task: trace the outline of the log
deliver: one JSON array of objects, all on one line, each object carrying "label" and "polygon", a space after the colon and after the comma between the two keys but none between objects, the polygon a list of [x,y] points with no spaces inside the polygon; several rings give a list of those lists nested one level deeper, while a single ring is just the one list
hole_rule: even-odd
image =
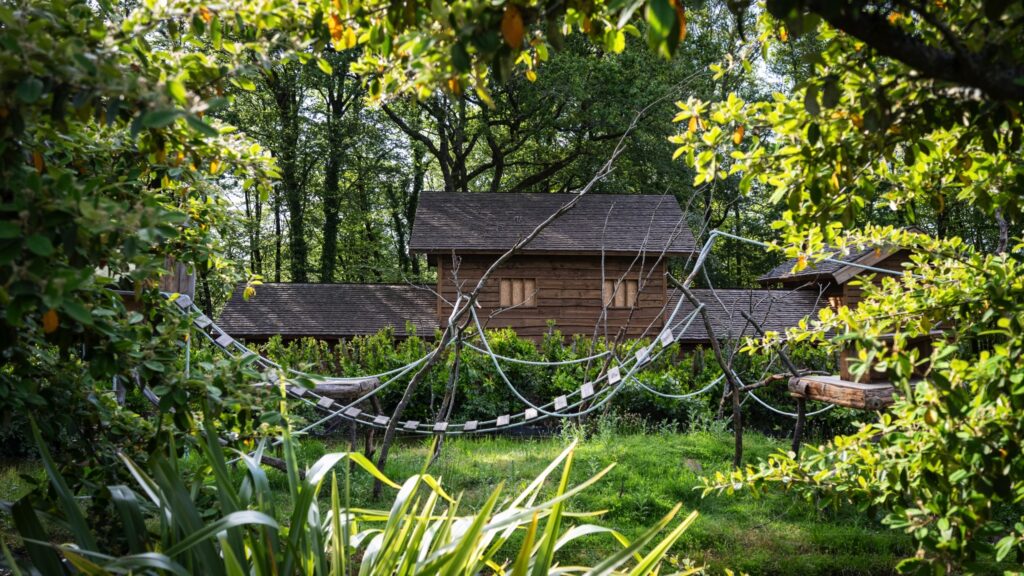
[{"label": "log", "polygon": [[875,382],[869,383],[848,381],[833,375],[827,376],[810,375],[799,377],[789,379],[789,391],[795,397],[830,403],[845,407],[863,410],[879,410],[887,407],[893,403],[893,396],[896,391],[892,383],[886,382]]},{"label": "log", "polygon": [[318,395],[336,400],[351,400],[370,392],[377,387],[380,383],[378,378],[366,378],[366,379],[347,381],[338,381],[322,382],[317,384],[314,390]]},{"label": "log", "polygon": [[[368,393],[379,386],[379,379],[374,377],[357,380],[347,381],[326,381],[318,383],[314,389],[314,391],[317,395],[331,400],[340,401],[353,400],[363,395]],[[276,387],[277,384],[266,382],[259,382],[256,386],[269,387]]]}]

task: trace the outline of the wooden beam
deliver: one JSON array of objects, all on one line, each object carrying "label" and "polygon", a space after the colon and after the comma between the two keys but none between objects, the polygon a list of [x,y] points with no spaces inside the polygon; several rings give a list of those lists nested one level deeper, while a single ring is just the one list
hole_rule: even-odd
[{"label": "wooden beam", "polygon": [[842,267],[836,271],[833,275],[839,285],[842,285],[866,270],[862,266],[874,266],[903,250],[899,248],[887,248],[889,249],[874,250],[854,261],[854,263],[860,266],[848,265]]},{"label": "wooden beam", "polygon": [[811,375],[791,378],[789,382],[789,391],[796,397],[830,403],[845,407],[863,410],[881,410],[891,405],[896,390],[892,383],[887,382],[871,383],[861,383],[844,380],[837,376],[825,376]]}]

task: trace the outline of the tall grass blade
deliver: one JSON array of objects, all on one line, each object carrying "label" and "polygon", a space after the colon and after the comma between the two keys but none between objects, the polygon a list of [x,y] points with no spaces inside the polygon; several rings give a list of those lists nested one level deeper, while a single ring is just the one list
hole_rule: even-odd
[{"label": "tall grass blade", "polygon": [[176,545],[164,551],[168,556],[172,557],[182,554],[198,544],[205,542],[220,532],[236,527],[251,525],[262,525],[273,528],[279,528],[278,523],[272,518],[261,512],[249,510],[243,510],[234,512],[223,517],[212,523],[206,525],[191,534]]},{"label": "tall grass blade", "polygon": [[231,547],[224,538],[219,538],[224,559],[225,573],[229,576],[245,576],[245,571],[239,560],[235,555]]},{"label": "tall grass blade", "polygon": [[504,485],[500,482],[479,512],[478,512],[468,530],[462,535],[459,544],[455,549],[450,560],[445,567],[442,573],[446,576],[453,576],[463,573],[474,573],[478,571],[474,568],[469,568],[476,563],[476,558],[472,557],[486,525],[497,502]]},{"label": "tall grass blade", "polygon": [[186,576],[190,574],[184,567],[174,561],[166,555],[154,552],[122,557],[104,566],[108,571],[131,574],[136,573],[147,573],[151,570],[162,570],[180,576]]},{"label": "tall grass blade", "polygon": [[[168,533],[169,538],[165,553],[192,571],[200,570],[207,574],[223,575],[223,565],[216,545],[206,538],[196,539],[196,535],[204,531],[205,521],[196,506],[196,496],[190,491],[173,465],[159,454],[150,459],[153,470],[154,478],[164,496],[167,516],[173,520]],[[189,551],[187,556],[178,558],[178,551],[185,540],[192,543],[181,551]]]},{"label": "tall grass blade", "polygon": [[94,536],[89,528],[74,496],[56,466],[42,438],[35,420],[30,418],[30,426],[34,440],[39,450],[43,464],[51,483],[61,502],[70,529],[80,547],[87,550],[96,551],[98,547]]},{"label": "tall grass blade", "polygon": [[685,519],[646,556],[638,564],[630,573],[631,576],[640,576],[646,574],[654,569],[660,562],[669,549],[695,520],[699,514],[695,510]]},{"label": "tall grass blade", "polygon": [[1,550],[6,563],[6,567],[10,572],[11,576],[23,576],[23,575],[13,556],[3,540],[3,538],[0,538],[0,552]]},{"label": "tall grass blade", "polygon": [[61,558],[53,548],[47,545],[48,537],[37,516],[35,510],[26,496],[13,505],[11,511],[15,526],[22,538],[27,552],[33,566],[44,574],[63,574]]},{"label": "tall grass blade", "polygon": [[[551,512],[546,520],[544,532],[540,542],[540,547],[535,558],[532,572],[533,576],[542,576],[548,572],[553,562],[554,552],[561,526],[561,515],[564,505],[564,501],[559,500],[552,505]],[[574,452],[570,450],[566,456],[561,478],[556,493],[556,498],[565,495],[568,487],[569,476]]]},{"label": "tall grass blade", "polygon": [[619,566],[628,560],[632,555],[640,550],[662,530],[666,527],[677,514],[681,507],[681,504],[677,504],[671,511],[656,524],[638,537],[628,546],[605,559],[590,570],[586,572],[587,576],[595,576],[599,575],[610,574]]},{"label": "tall grass blade", "polygon": [[528,528],[516,560],[513,565],[511,576],[526,576],[528,571],[538,525],[539,517],[535,514]]},{"label": "tall grass blade", "polygon": [[342,512],[341,510],[339,493],[336,473],[332,473],[331,492],[331,568],[330,572],[331,576],[342,576],[346,571],[347,567],[345,562],[347,551],[343,542],[340,516]]},{"label": "tall grass blade", "polygon": [[125,537],[131,554],[140,554],[146,552],[144,538],[147,529],[142,514],[137,495],[129,488],[123,485],[114,485],[108,487],[113,502],[121,518]]}]

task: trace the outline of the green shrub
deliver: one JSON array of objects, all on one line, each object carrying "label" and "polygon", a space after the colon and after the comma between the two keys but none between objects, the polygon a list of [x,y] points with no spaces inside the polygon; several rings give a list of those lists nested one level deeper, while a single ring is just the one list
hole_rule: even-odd
[{"label": "green shrub", "polygon": [[[310,338],[288,341],[275,337],[257,348],[264,354],[287,367],[305,371],[342,376],[356,376],[387,371],[415,360],[428,352],[432,344],[418,336],[398,340],[388,328],[375,334],[341,340],[332,346]],[[491,419],[497,415],[522,411],[524,406],[508,388],[487,355],[463,347],[453,420]],[[662,425],[690,427],[697,423],[706,428],[715,417],[722,392],[721,386],[686,399],[660,397],[629,383],[610,404],[607,411],[645,420],[645,430]],[[665,394],[680,395],[699,391],[722,374],[710,349],[699,348],[684,351],[676,344],[635,375],[643,384]],[[576,335],[568,339],[553,328],[538,342],[518,337],[511,328],[488,331],[487,338],[494,353],[523,360],[557,362],[579,359],[608,350],[605,340]],[[501,367],[517,390],[538,406],[577,389],[583,382],[596,378],[604,368],[602,359],[591,362],[548,367],[502,362]],[[452,348],[447,349],[443,360],[421,384],[403,417],[427,422],[436,418],[452,366]],[[784,435],[792,430],[792,421],[771,413],[750,401],[745,410],[746,425],[766,432]],[[855,413],[841,409],[835,409],[809,421],[808,435],[829,434],[851,430]],[[748,383],[761,378],[769,367],[768,356],[735,355],[735,368]],[[814,347],[793,349],[792,356],[797,365],[811,369],[829,369],[834,363],[831,356]],[[760,389],[759,396],[784,409],[793,410],[793,403],[784,386]],[[392,412],[410,375],[378,394],[386,414]],[[620,356],[629,357],[628,351],[650,342],[642,340],[624,342]],[[315,417],[315,411],[299,411],[300,416]],[[777,372],[785,369],[777,364],[770,368]]]}]

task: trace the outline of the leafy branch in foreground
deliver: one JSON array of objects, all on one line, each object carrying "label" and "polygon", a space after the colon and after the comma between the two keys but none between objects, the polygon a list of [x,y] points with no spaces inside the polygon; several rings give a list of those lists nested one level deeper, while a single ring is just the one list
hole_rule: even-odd
[{"label": "leafy branch in foreground", "polygon": [[[824,310],[817,321],[750,346],[751,350],[779,345],[783,341],[824,341],[829,331],[859,349],[861,362],[855,369],[883,372],[900,394],[892,409],[850,436],[840,436],[798,458],[782,452],[762,464],[706,479],[704,495],[749,489],[757,493],[771,485],[801,492],[811,499],[852,502],[883,513],[885,524],[913,535],[919,546],[917,557],[905,560],[899,568],[910,571],[991,573],[1000,562],[1013,562],[1018,568],[1024,553],[1024,456],[1019,445],[1024,435],[1024,362],[1024,314],[1019,306],[1024,297],[1024,266],[1009,255],[981,255],[957,239],[943,241],[889,227],[848,235],[846,241],[852,246],[896,246],[914,251],[914,265],[900,278],[864,284],[864,298],[856,309]],[[909,341],[941,331],[930,356],[922,356]]]}]

